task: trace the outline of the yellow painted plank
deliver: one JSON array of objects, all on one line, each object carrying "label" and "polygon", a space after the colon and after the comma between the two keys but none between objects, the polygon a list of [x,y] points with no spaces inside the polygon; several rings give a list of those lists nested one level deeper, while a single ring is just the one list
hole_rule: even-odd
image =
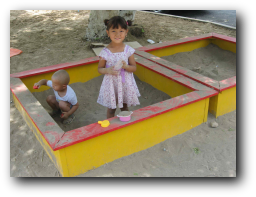
[{"label": "yellow painted plank", "polygon": [[43,86],[38,89],[33,89],[33,87],[34,83],[35,83],[41,80],[42,79],[44,79],[51,80],[51,76],[52,76],[54,72],[48,72],[50,73],[46,73],[38,75],[22,78],[20,78],[21,80],[26,86],[29,90],[31,92],[39,92],[44,91],[49,89],[51,87],[45,86]]},{"label": "yellow painted plank", "polygon": [[[100,75],[97,70],[98,68],[98,63],[91,63],[93,64],[89,64],[75,67],[64,69],[69,73],[70,77],[70,82],[69,84],[80,82],[83,83],[88,81],[96,77],[100,76]],[[40,92],[49,89],[49,87],[45,86],[40,87],[40,89],[33,89],[33,85],[40,80],[43,79],[51,80],[51,76],[55,73],[54,72],[50,72],[48,73],[38,74],[38,75],[22,78],[21,79],[22,81],[26,86],[29,90],[31,92]]]},{"label": "yellow painted plank", "polygon": [[205,107],[209,101],[208,97],[207,99],[203,100],[197,102],[151,118],[108,133],[74,145],[62,149],[65,151],[69,173],[63,175],[65,176],[75,176],[100,166],[117,159],[151,147],[167,139],[184,132],[199,125],[204,122],[208,111]]},{"label": "yellow painted plank", "polygon": [[137,65],[137,69],[135,73],[134,73],[140,80],[145,82],[151,85],[159,90],[164,92],[170,96],[173,97],[174,97],[178,96],[194,91],[176,82],[148,69],[138,64]]},{"label": "yellow painted plank", "polygon": [[209,44],[211,43],[210,39],[204,39],[206,40],[201,40],[177,45],[161,49],[159,49],[152,51],[147,52],[158,57],[159,57],[172,55],[177,53],[184,52],[188,52],[194,50],[198,48],[205,47]]},{"label": "yellow painted plank", "polygon": [[207,98],[205,101],[204,115],[203,123],[204,122],[208,121],[207,120],[209,108],[210,98]]},{"label": "yellow painted plank", "polygon": [[219,94],[217,95],[216,95],[210,98],[209,107],[209,112],[211,113],[216,117],[217,117],[218,109],[217,107],[218,105]]},{"label": "yellow painted plank", "polygon": [[88,81],[92,79],[101,75],[101,74],[98,73],[98,63],[94,63],[85,65],[77,67],[76,67],[65,69],[69,74],[70,76],[70,84],[79,82],[83,83]]},{"label": "yellow painted plank", "polygon": [[53,152],[57,152],[59,153],[54,155],[58,158],[57,159],[61,165],[61,171],[60,171],[62,176],[65,177],[70,177],[68,166],[66,157],[66,153],[64,149],[61,149]]},{"label": "yellow painted plank", "polygon": [[232,87],[234,88],[227,89],[219,93],[218,106],[217,117],[225,114],[235,110],[236,108],[236,87]]},{"label": "yellow painted plank", "polygon": [[211,42],[216,45],[220,47],[221,49],[230,51],[234,53],[236,53],[236,43],[232,43],[224,40],[216,39],[212,39]]},{"label": "yellow painted plank", "polygon": [[236,108],[236,87],[232,87],[234,88],[227,89],[221,92],[217,95],[213,97],[210,98],[209,112],[215,115],[215,117],[217,117],[225,114],[235,110]]}]

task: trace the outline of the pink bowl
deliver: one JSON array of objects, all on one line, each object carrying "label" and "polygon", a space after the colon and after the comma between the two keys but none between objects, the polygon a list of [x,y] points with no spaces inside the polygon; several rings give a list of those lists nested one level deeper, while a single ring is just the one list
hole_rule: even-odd
[{"label": "pink bowl", "polygon": [[131,117],[132,116],[129,116],[125,117],[119,117],[119,120],[124,122],[129,121],[130,121]]},{"label": "pink bowl", "polygon": [[125,122],[130,121],[131,117],[132,112],[133,113],[132,111],[130,115],[126,116],[121,116],[117,115],[118,118],[119,116],[119,120]]}]

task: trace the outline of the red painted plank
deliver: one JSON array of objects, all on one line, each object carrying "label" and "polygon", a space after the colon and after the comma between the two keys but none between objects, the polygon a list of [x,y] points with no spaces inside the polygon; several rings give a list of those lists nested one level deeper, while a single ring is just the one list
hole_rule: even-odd
[{"label": "red painted plank", "polygon": [[27,77],[41,74],[46,73],[53,72],[62,69],[66,69],[79,66],[90,64],[94,63],[99,62],[99,57],[97,56],[93,57],[92,57],[81,60],[77,62],[68,63],[64,63],[50,66],[34,69],[17,73],[11,74],[10,77],[19,78],[23,78]]},{"label": "red painted plank", "polygon": [[165,67],[163,67],[155,63],[154,62],[144,58],[137,55],[133,56],[135,57],[136,63],[154,72],[180,84],[192,90],[206,90],[211,89],[197,82],[193,79],[193,80],[177,72],[176,70],[174,71]]},{"label": "red painted plank", "polygon": [[236,38],[223,35],[215,33],[213,33],[213,38],[215,38],[223,40],[234,43],[236,43]]},{"label": "red painted plank", "polygon": [[188,69],[181,66],[175,64],[166,60],[160,58],[151,54],[141,51],[137,51],[136,49],[135,54],[139,56],[147,59],[155,63],[164,67],[180,74],[184,76],[202,84],[209,87],[214,89],[217,91],[219,91],[219,82],[215,80],[204,76],[198,73],[192,71]]},{"label": "red painted plank", "polygon": [[31,120],[39,131],[44,138],[48,144],[52,149],[53,151],[54,149],[54,148],[57,143],[61,138],[63,135],[62,133],[62,135],[58,133],[52,131],[48,131],[44,132],[47,134],[50,133],[50,135],[53,135],[55,139],[54,142],[51,142],[47,136],[48,135],[43,134],[45,133],[41,131],[38,126],[31,117],[27,110],[26,109],[15,94],[11,88],[11,90],[12,92],[15,97],[25,111],[28,116],[29,116]]},{"label": "red painted plank", "polygon": [[67,147],[93,138],[110,132],[136,123],[159,115],[176,109],[207,98],[214,96],[218,94],[218,92],[213,90],[206,91],[196,91],[163,101],[150,106],[145,107],[134,111],[129,122],[121,122],[117,117],[109,118],[110,126],[105,128],[101,127],[98,123],[95,123],[79,128],[66,132],[56,146],[54,150],[58,150]]},{"label": "red painted plank", "polygon": [[179,39],[177,40],[171,41],[160,43],[155,44],[142,47],[138,48],[135,50],[148,52],[151,51],[166,48],[177,45],[188,43],[201,40],[212,38],[212,33],[208,33],[210,34],[206,34],[198,36],[191,37]]},{"label": "red painted plank", "polygon": [[222,91],[236,86],[236,76],[220,81],[220,91]]},{"label": "red painted plank", "polygon": [[54,121],[41,105],[35,104],[37,101],[35,97],[34,98],[32,94],[22,82],[20,79],[15,78],[11,78],[11,81],[10,88],[13,94],[31,120],[52,149],[54,149],[54,147],[63,135],[64,131],[60,129],[60,127],[54,123]]}]

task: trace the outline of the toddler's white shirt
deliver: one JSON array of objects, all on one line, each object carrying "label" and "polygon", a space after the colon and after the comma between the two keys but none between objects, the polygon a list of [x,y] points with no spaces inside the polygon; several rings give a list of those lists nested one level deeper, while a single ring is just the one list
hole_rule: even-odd
[{"label": "toddler's white shirt", "polygon": [[[77,98],[75,93],[73,89],[68,85],[67,86],[67,91],[65,96],[61,97],[57,94],[59,93],[53,89],[57,102],[62,101],[66,101],[73,105],[77,104]],[[52,81],[50,80],[47,81],[47,86],[51,87],[52,89]]]}]

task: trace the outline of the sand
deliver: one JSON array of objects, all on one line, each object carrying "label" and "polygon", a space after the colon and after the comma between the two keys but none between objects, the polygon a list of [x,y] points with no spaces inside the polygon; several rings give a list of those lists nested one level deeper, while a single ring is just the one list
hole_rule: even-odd
[{"label": "sand", "polygon": [[[119,159],[98,168],[79,175],[79,177],[236,177],[236,110],[217,118],[219,125],[217,128],[210,128],[209,123],[216,119],[210,114],[206,124],[202,124],[180,135],[171,138],[150,148]],[[32,10],[28,11],[22,10],[10,10],[10,47],[17,48],[23,51],[22,54],[15,56],[10,59],[10,73],[14,73],[61,63],[78,61],[84,58],[96,56],[89,47],[90,42],[83,39],[87,25],[90,11],[86,10],[80,10],[79,12],[75,10]],[[59,173],[32,132],[26,124],[19,112],[11,101],[10,106],[10,177],[60,177]],[[203,23],[182,19],[137,12],[134,23],[143,26],[145,33],[145,37],[136,37],[129,35],[127,41],[138,41],[142,46],[150,45],[146,39],[151,39],[156,42],[163,41],[169,41],[203,34],[213,32],[233,37],[236,37],[236,30],[229,29],[211,24]],[[10,100],[13,100],[10,93]]]},{"label": "sand", "polygon": [[169,61],[203,75],[215,80],[219,81],[227,79],[231,77],[236,76],[236,54],[230,51],[224,50],[213,44],[209,44],[208,46],[196,49],[190,52],[186,52],[178,53],[173,55],[160,57]]},{"label": "sand", "polygon": [[130,111],[123,111],[119,113],[118,116],[123,117],[127,117],[131,115],[133,113]]},{"label": "sand", "polygon": [[[97,103],[97,100],[99,93],[100,88],[104,75],[95,78],[84,83],[79,83],[69,84],[76,93],[79,105],[79,107],[75,113],[74,113],[76,117],[72,124],[68,125],[63,125],[61,119],[59,115],[52,117],[55,121],[64,131],[68,131],[84,126],[103,120],[107,119],[107,108]],[[131,111],[144,107],[172,98],[169,95],[140,80],[135,76],[136,82],[141,95],[141,97],[139,97],[140,105],[134,106],[129,107],[130,112]],[[33,94],[41,104],[47,111],[51,111],[50,107],[45,100],[48,95],[54,95],[52,88],[47,90],[48,91],[33,93]],[[116,115],[121,111],[118,107],[115,114]]]}]

